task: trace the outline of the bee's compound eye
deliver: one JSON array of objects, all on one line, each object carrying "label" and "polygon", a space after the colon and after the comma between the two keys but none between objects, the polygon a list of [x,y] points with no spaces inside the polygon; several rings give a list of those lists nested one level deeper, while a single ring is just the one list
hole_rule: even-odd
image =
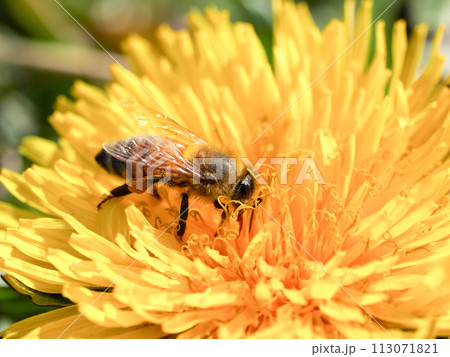
[{"label": "bee's compound eye", "polygon": [[232,199],[235,200],[245,203],[251,196],[253,192],[254,188],[254,184],[252,178],[250,174],[247,174],[243,180],[238,183],[235,187],[233,192]]}]

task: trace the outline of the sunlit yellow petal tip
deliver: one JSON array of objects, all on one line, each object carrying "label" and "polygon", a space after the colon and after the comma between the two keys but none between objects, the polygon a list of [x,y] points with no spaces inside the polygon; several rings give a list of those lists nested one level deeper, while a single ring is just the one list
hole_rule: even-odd
[{"label": "sunlit yellow petal tip", "polygon": [[[227,12],[211,8],[204,14],[195,11],[188,16],[189,30],[174,31],[165,24],[158,29],[156,44],[134,34],[122,45],[131,63],[132,73],[117,65],[111,66],[113,81],[103,90],[79,81],[73,87],[74,102],[60,97],[50,121],[61,137],[57,144],[38,138],[25,138],[20,152],[36,164],[22,174],[2,169],[1,181],[15,197],[41,212],[33,214],[0,202],[0,269],[19,282],[22,293],[63,296],[75,304],[19,322],[1,333],[4,338],[251,338],[432,338],[450,334],[450,221],[450,164],[449,159],[450,101],[449,78],[441,80],[444,59],[439,50],[444,28],[436,32],[428,65],[418,74],[428,31],[426,24],[417,26],[408,40],[404,19],[394,25],[391,51],[387,48],[383,21],[371,27],[373,1],[345,1],[344,21],[334,20],[321,31],[315,24],[307,7],[290,1],[274,0],[274,71],[251,25],[231,23]],[[260,171],[266,182],[254,194],[263,200],[258,207],[242,207],[225,218],[204,199],[191,206],[183,242],[175,236],[181,195],[171,188],[161,189],[159,198],[146,194],[132,194],[108,201],[99,211],[97,205],[111,189],[124,184],[124,180],[103,170],[93,159],[106,141],[135,134],[139,126],[121,105],[125,101],[138,102],[147,110],[156,110],[172,118],[215,147],[225,147],[254,162],[263,157],[267,159]],[[314,159],[326,183],[322,185],[312,180],[298,181],[300,169],[293,165],[286,176],[268,159],[288,157],[300,160]],[[392,68],[387,68],[388,54],[392,53]]]}]

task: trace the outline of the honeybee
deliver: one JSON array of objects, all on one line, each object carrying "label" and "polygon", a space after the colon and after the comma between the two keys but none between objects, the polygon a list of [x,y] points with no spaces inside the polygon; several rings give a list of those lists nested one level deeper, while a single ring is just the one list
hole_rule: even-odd
[{"label": "honeybee", "polygon": [[233,154],[211,148],[208,144],[170,118],[159,113],[148,110],[137,103],[128,103],[121,103],[141,129],[143,134],[103,144],[103,149],[96,155],[95,159],[100,166],[110,173],[127,179],[127,183],[113,189],[105,199],[98,204],[98,209],[110,199],[124,196],[133,193],[140,193],[149,192],[159,198],[155,185],[163,183],[179,190],[181,195],[181,202],[179,220],[177,228],[177,236],[181,239],[186,229],[186,222],[189,211],[189,197],[193,195],[209,200],[217,208],[225,210],[226,206],[219,201],[219,197],[224,196],[237,203],[246,204],[253,196],[256,185],[255,175],[241,163]]}]

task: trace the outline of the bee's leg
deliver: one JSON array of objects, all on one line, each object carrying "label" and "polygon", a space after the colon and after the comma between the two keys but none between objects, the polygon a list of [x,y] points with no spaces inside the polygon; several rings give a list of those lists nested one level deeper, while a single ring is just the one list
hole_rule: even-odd
[{"label": "bee's leg", "polygon": [[227,211],[223,210],[221,216],[221,220],[217,230],[214,236],[215,237],[217,237],[219,232],[219,228],[221,228],[223,224],[224,223],[227,216],[226,212]]},{"label": "bee's leg", "polygon": [[186,222],[188,218],[189,208],[188,196],[185,192],[184,194],[183,192],[182,197],[180,209],[180,214],[178,224],[177,232],[177,236],[181,239],[185,232],[186,228]]},{"label": "bee's leg", "polygon": [[148,193],[157,199],[160,200],[161,198],[160,194],[159,194],[157,189],[152,185],[154,185],[160,181],[160,178],[148,178],[146,181],[147,193]]},{"label": "bee's leg", "polygon": [[243,211],[239,212],[237,217],[237,221],[239,224],[239,234],[240,234],[242,230],[243,220],[243,212],[241,212]]},{"label": "bee's leg", "polygon": [[[251,215],[249,225],[249,233],[251,230],[252,224],[254,216],[255,210],[253,209]],[[262,201],[262,200],[263,199],[259,198],[255,200],[255,204],[254,204],[253,208],[256,208]]]},{"label": "bee's leg", "polygon": [[226,207],[222,206],[218,200],[215,200],[213,203],[215,207],[222,210],[221,221],[219,225],[219,227],[221,227],[225,220],[227,215],[226,212]]},{"label": "bee's leg", "polygon": [[252,226],[254,214],[254,211],[252,211],[249,223],[249,227],[248,232],[250,233]]},{"label": "bee's leg", "polygon": [[152,196],[159,200],[161,200],[161,196],[160,195],[156,189],[153,189],[153,192],[151,194]]},{"label": "bee's leg", "polygon": [[98,209],[101,209],[102,205],[106,202],[113,198],[120,197],[127,195],[131,193],[132,193],[129,189],[129,188],[128,184],[124,184],[122,185],[117,187],[111,191],[110,192],[110,193],[104,200],[100,202],[97,206]]},{"label": "bee's leg", "polygon": [[[144,186],[144,190],[141,186],[139,189],[135,187],[138,186],[139,188],[139,182],[133,181],[132,184],[128,183],[124,184],[113,189],[107,197],[97,205],[97,209],[101,209],[102,205],[106,202],[113,198],[117,198],[133,193],[144,193],[147,188],[156,183],[161,179],[157,178],[150,178],[146,180],[146,186]],[[160,199],[159,195],[155,189],[153,189],[152,193],[156,198]],[[142,187],[142,182],[141,185]]]}]

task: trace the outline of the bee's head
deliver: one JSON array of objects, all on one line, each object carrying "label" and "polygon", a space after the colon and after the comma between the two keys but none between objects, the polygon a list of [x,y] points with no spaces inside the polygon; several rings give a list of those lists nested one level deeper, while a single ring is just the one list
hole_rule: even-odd
[{"label": "bee's head", "polygon": [[255,188],[255,184],[253,176],[248,172],[243,176],[243,177],[235,186],[232,193],[231,199],[235,201],[238,201],[242,203],[247,203],[252,196]]},{"label": "bee's head", "polygon": [[[248,203],[252,196],[255,189],[255,181],[254,177],[250,174],[251,173],[247,171],[239,178],[238,182],[234,186],[231,192],[231,197],[230,195],[231,200],[240,202],[244,204]],[[218,208],[224,208],[217,199],[213,204]]]}]

